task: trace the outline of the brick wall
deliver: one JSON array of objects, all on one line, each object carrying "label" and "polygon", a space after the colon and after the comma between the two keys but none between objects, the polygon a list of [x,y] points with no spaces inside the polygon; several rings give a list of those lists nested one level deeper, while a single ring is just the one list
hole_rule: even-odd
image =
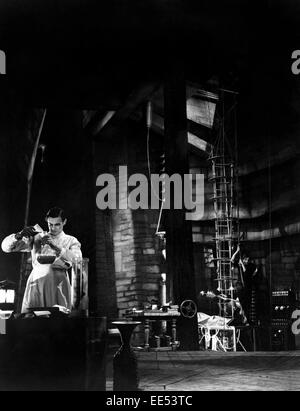
[{"label": "brick wall", "polygon": [[[158,218],[159,210],[141,210],[121,209],[101,211],[96,206],[96,275],[95,280],[97,313],[107,315],[111,319],[123,316],[126,310],[133,307],[142,307],[145,303],[154,300],[158,301],[160,297],[160,273],[161,253],[159,239],[155,234]],[[131,128],[129,137],[124,127],[124,135],[115,138],[108,144],[99,143],[95,148],[95,168],[96,176],[102,173],[110,173],[114,175],[118,184],[119,166],[128,166],[128,177],[135,172],[147,174],[147,168],[146,147],[143,141],[142,131],[137,130],[135,135]],[[124,200],[127,193],[127,189],[124,184],[119,197]]]},{"label": "brick wall", "polygon": [[114,255],[116,278],[116,283],[117,303],[119,311],[119,315],[122,316],[128,308],[135,307],[143,308],[143,304],[152,300],[158,300],[159,296],[160,266],[160,251],[158,247],[158,240],[154,235],[155,229],[154,224],[151,224],[151,215],[154,212],[149,210],[132,212],[131,210],[117,210],[113,216],[113,225]]}]

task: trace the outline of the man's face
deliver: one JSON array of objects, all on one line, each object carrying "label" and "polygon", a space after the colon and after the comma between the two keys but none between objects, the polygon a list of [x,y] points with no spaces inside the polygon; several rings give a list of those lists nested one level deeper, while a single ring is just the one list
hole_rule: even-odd
[{"label": "man's face", "polygon": [[246,265],[249,263],[249,257],[243,257],[243,264]]},{"label": "man's face", "polygon": [[53,217],[48,217],[47,221],[50,234],[54,236],[56,236],[60,234],[63,230],[64,225],[66,224],[66,220],[62,221],[61,217],[51,218]]},{"label": "man's face", "polygon": [[241,292],[243,288],[242,285],[243,284],[239,281],[237,281],[235,287],[235,288],[237,292]]}]

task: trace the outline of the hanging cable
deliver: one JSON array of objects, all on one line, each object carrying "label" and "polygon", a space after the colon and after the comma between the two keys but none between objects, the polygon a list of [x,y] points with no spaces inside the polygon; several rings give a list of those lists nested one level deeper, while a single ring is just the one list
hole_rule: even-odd
[{"label": "hanging cable", "polygon": [[269,224],[269,230],[270,234],[269,239],[269,289],[271,290],[270,295],[270,312],[272,312],[272,259],[272,237],[271,233],[272,225],[272,184],[271,165],[271,161],[270,136],[268,136],[268,192]]},{"label": "hanging cable", "polygon": [[150,129],[152,125],[152,105],[151,101],[148,101],[147,103],[147,107],[146,120],[147,128]]},{"label": "hanging cable", "polygon": [[237,110],[236,95],[234,95],[234,108],[235,106],[234,113],[234,130],[235,158],[235,173],[236,193],[236,209],[237,229],[237,239],[238,247],[240,244],[240,233],[239,212],[239,182],[239,173],[238,169],[239,165],[238,150],[237,126]]},{"label": "hanging cable", "polygon": [[147,114],[146,118],[147,130],[147,162],[148,174],[151,186],[152,191],[157,199],[162,202],[166,201],[165,200],[165,199],[160,197],[159,193],[157,193],[153,185],[153,182],[151,176],[151,169],[150,150],[150,132],[152,124],[152,106],[151,102],[147,102]]},{"label": "hanging cable", "polygon": [[[155,233],[155,235],[162,235],[163,232],[159,231],[162,214],[163,209],[165,201],[165,186],[163,181],[162,193],[162,197],[160,197],[159,193],[157,193],[153,185],[151,170],[150,149],[150,132],[152,124],[152,103],[149,101],[147,104],[146,115],[147,137],[147,162],[148,174],[151,186],[151,189],[156,198],[160,201],[160,208],[158,221]],[[164,172],[163,175],[165,173],[165,169],[164,168]]]},{"label": "hanging cable", "polygon": [[160,236],[166,232],[162,231],[159,231],[161,219],[163,209],[164,205],[164,201],[162,201],[161,204],[159,214],[159,216],[156,229],[155,235],[159,235]]},{"label": "hanging cable", "polygon": [[148,128],[147,133],[147,161],[148,173],[152,191],[157,199],[161,202],[165,202],[165,198],[163,197],[161,198],[159,194],[160,193],[157,193],[153,185],[153,182],[151,176],[151,166],[149,150],[149,143],[150,135],[150,131]]}]

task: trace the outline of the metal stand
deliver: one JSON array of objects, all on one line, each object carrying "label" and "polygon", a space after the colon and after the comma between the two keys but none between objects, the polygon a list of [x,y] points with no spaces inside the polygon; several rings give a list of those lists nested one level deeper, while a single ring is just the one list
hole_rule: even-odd
[{"label": "metal stand", "polygon": [[211,349],[213,351],[225,351],[223,352],[232,351],[236,352],[237,348],[236,342],[237,344],[236,332],[235,327],[231,326],[223,327],[217,327],[201,326],[199,329],[201,337],[199,342],[199,346],[204,338],[205,344],[205,349],[207,350]]},{"label": "metal stand", "polygon": [[119,330],[121,335],[122,345],[116,353],[113,360],[113,391],[137,391],[139,382],[138,380],[137,359],[135,354],[130,344],[130,341],[134,328],[141,323],[137,321],[116,321],[112,322]]}]

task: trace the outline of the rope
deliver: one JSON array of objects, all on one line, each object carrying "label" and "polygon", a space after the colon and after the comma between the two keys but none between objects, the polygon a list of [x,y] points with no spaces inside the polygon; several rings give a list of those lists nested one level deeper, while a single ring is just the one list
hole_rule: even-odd
[{"label": "rope", "polygon": [[164,206],[165,201],[165,197],[164,195],[162,199],[160,196],[156,191],[154,188],[153,183],[151,176],[151,171],[150,150],[150,138],[151,120],[147,118],[147,137],[146,135],[147,162],[148,176],[150,181],[151,187],[151,189],[155,196],[161,203],[160,207],[159,216],[155,233],[155,235],[159,235],[159,229],[162,215],[162,211]]},{"label": "rope", "polygon": [[150,129],[151,125],[147,126],[147,162],[148,174],[151,185],[152,190],[155,196],[159,201],[164,202],[165,200],[165,198],[161,198],[157,192],[155,191],[151,177],[151,171],[150,152]]},{"label": "rope", "polygon": [[[46,115],[48,109],[44,109],[41,121],[39,127],[36,140],[33,149],[30,163],[28,168],[27,183],[27,193],[25,209],[24,226],[27,226],[28,222],[31,196],[32,184],[34,169],[40,139],[43,128]],[[22,253],[20,267],[20,273],[16,303],[17,311],[20,311],[22,302],[21,295],[24,277],[26,272],[27,264],[27,253]]]},{"label": "rope", "polygon": [[[271,234],[272,222],[272,181],[271,170],[271,166],[270,139],[270,134],[268,137],[268,192],[269,214],[269,231]],[[271,292],[270,293],[270,313],[272,309],[272,254],[271,256],[272,250],[272,237],[270,233],[269,242],[269,288]]]}]

